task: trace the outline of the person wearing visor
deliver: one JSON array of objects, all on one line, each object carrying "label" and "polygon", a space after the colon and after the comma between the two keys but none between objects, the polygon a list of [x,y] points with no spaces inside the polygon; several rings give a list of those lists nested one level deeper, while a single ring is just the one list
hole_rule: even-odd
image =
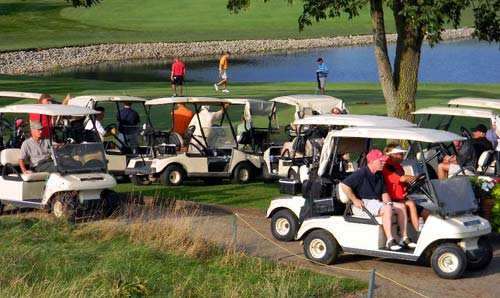
[{"label": "person wearing visor", "polygon": [[[30,126],[31,138],[24,141],[21,146],[21,152],[19,162],[20,168],[23,174],[30,174],[34,172],[50,172],[48,173],[56,172],[56,169],[50,153],[50,141],[42,136],[43,127],[40,121],[31,121]],[[27,170],[27,164],[30,164],[31,170]]]},{"label": "person wearing visor", "polygon": [[[350,175],[341,182],[340,186],[349,199],[353,202],[353,215],[366,215],[362,208],[364,207],[374,216],[381,216],[383,229],[387,240],[386,245],[387,249],[395,251],[400,250],[404,247],[411,248],[415,248],[416,244],[407,236],[407,216],[405,204],[393,203],[387,191],[382,171],[388,157],[377,149],[373,149],[366,155],[367,165]],[[397,214],[397,222],[401,232],[402,236],[398,244],[392,234],[392,215]]]},{"label": "person wearing visor", "polygon": [[406,175],[402,166],[401,165],[404,159],[404,155],[407,151],[398,145],[396,144],[388,144],[384,150],[384,152],[388,157],[382,171],[386,186],[387,191],[392,200],[405,205],[410,216],[411,222],[416,231],[419,231],[419,215],[425,221],[430,214],[430,211],[413,202],[412,200],[407,199],[406,186],[417,178],[416,176]]}]

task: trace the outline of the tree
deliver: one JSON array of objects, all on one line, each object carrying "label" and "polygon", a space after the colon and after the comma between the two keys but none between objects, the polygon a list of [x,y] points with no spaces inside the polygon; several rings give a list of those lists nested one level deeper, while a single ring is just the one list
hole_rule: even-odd
[{"label": "tree", "polygon": [[[441,34],[447,24],[452,24],[455,29],[459,26],[462,14],[466,9],[472,9],[475,21],[475,36],[482,40],[497,42],[500,41],[500,0],[355,0],[303,0],[303,13],[298,17],[299,30],[303,30],[305,26],[312,25],[312,19],[319,21],[325,19],[338,17],[342,14],[347,14],[350,19],[358,16],[361,10],[369,4],[373,31],[373,39],[375,55],[378,66],[379,77],[386,103],[387,115],[413,121],[413,116],[411,112],[415,110],[415,104],[420,57],[422,44],[425,38],[433,45],[441,40]],[[396,43],[396,53],[393,67],[388,54],[384,16],[384,10],[387,6],[391,9],[398,35]],[[228,0],[227,8],[231,11],[236,13],[249,7],[251,0]],[[295,0],[285,0],[292,4]]]},{"label": "tree", "polygon": [[89,7],[96,4],[99,4],[101,0],[66,0],[66,2],[71,2],[71,3],[74,7],[78,7],[82,6],[85,7]]}]

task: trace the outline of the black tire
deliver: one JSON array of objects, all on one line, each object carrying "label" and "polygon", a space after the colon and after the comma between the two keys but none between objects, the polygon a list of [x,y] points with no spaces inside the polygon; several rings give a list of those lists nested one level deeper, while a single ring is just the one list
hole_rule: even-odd
[{"label": "black tire", "polygon": [[120,206],[122,200],[121,199],[120,195],[114,191],[110,190],[103,190],[101,193],[101,213],[104,217],[108,217],[112,215]]},{"label": "black tire", "polygon": [[70,222],[74,222],[76,218],[77,207],[78,205],[77,198],[68,194],[64,193],[58,193],[54,198],[51,205],[51,209],[52,213],[56,218],[60,219],[64,219]]},{"label": "black tire", "polygon": [[288,179],[294,180],[298,180],[298,175],[296,171],[295,170],[291,168],[291,170],[290,168],[287,175]]},{"label": "black tire", "polygon": [[307,235],[304,241],[304,253],[306,257],[313,261],[318,262],[324,264],[332,264],[337,258],[340,252],[340,247],[337,241],[331,234],[324,230],[316,230]]},{"label": "black tire", "polygon": [[184,180],[185,176],[185,174],[184,170],[181,166],[177,165],[170,165],[161,173],[160,178],[160,183],[167,186],[178,186],[182,184]]},{"label": "black tire", "polygon": [[492,259],[493,255],[493,250],[491,245],[487,239],[485,238],[480,238],[478,241],[478,245],[480,252],[478,253],[479,257],[474,257],[468,254],[467,255],[467,269],[470,270],[480,270],[488,266],[490,263]]},{"label": "black tire", "polygon": [[277,212],[272,216],[271,221],[271,231],[273,236],[278,240],[287,242],[294,240],[299,226],[298,219],[289,209],[284,209]]},{"label": "black tire", "polygon": [[238,164],[236,168],[233,172],[233,177],[231,181],[234,184],[244,184],[248,183],[253,180],[253,171],[252,167],[249,163],[245,162]]},{"label": "black tire", "polygon": [[441,245],[436,248],[431,257],[431,266],[436,274],[440,277],[446,279],[456,279],[461,277],[467,266],[467,259],[465,253],[456,244],[450,243],[446,243]]},{"label": "black tire", "polygon": [[133,184],[138,186],[149,185],[151,184],[151,181],[150,181],[148,176],[146,175],[132,175],[130,178],[130,179]]}]

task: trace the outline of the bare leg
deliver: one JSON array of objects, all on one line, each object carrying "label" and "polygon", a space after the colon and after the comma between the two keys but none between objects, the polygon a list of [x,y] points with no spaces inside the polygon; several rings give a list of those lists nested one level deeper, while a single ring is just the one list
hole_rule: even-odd
[{"label": "bare leg", "polygon": [[403,237],[407,237],[407,223],[408,219],[407,218],[406,207],[404,204],[398,203],[394,203],[393,207],[394,206],[397,217],[398,224],[401,230],[402,236]]},{"label": "bare leg", "polygon": [[419,224],[417,210],[416,206],[414,202],[410,200],[407,200],[403,203],[405,204],[407,209],[407,213],[409,213],[411,221],[412,224],[415,229],[415,231],[418,231]]},{"label": "bare leg", "polygon": [[385,235],[386,235],[387,240],[392,239],[393,239],[391,227],[392,227],[392,210],[391,206],[387,205],[383,205],[380,210],[379,212],[382,217],[382,223]]},{"label": "bare leg", "polygon": [[441,179],[447,179],[448,177],[449,170],[450,164],[448,163],[440,163],[438,166],[438,178]]},{"label": "bare leg", "polygon": [[176,94],[176,85],[174,84],[172,84],[172,90],[173,94]]}]

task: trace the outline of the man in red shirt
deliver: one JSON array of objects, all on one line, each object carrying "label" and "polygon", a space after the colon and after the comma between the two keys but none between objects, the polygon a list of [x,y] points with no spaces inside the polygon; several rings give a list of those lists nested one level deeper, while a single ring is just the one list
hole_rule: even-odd
[{"label": "man in red shirt", "polygon": [[402,168],[401,164],[404,159],[404,154],[406,151],[396,144],[390,144],[384,149],[384,153],[389,157],[386,162],[382,171],[386,185],[387,192],[393,201],[403,203],[406,205],[412,224],[416,231],[419,231],[419,214],[424,220],[429,216],[430,211],[414,203],[413,201],[406,198],[407,193],[406,188],[407,184],[413,182],[416,178],[415,176],[405,175],[404,169]]},{"label": "man in red shirt", "polygon": [[[42,131],[42,137],[47,138],[49,137],[49,130],[52,130],[53,125],[51,116],[38,114],[29,114],[30,123],[34,121],[39,121],[42,125],[43,126]],[[42,94],[38,100],[38,104],[52,104],[54,100],[50,95],[46,94]],[[66,98],[65,98],[61,104],[63,105],[67,105],[72,96],[70,95],[72,94],[67,94]]]},{"label": "man in red shirt", "polygon": [[178,57],[175,57],[172,65],[171,72],[171,77],[170,75],[171,81],[173,94],[173,98],[177,96],[177,92],[176,87],[178,85],[180,90],[180,94],[178,95],[182,96],[183,88],[183,83],[186,72],[185,64],[184,63],[180,61]]}]

